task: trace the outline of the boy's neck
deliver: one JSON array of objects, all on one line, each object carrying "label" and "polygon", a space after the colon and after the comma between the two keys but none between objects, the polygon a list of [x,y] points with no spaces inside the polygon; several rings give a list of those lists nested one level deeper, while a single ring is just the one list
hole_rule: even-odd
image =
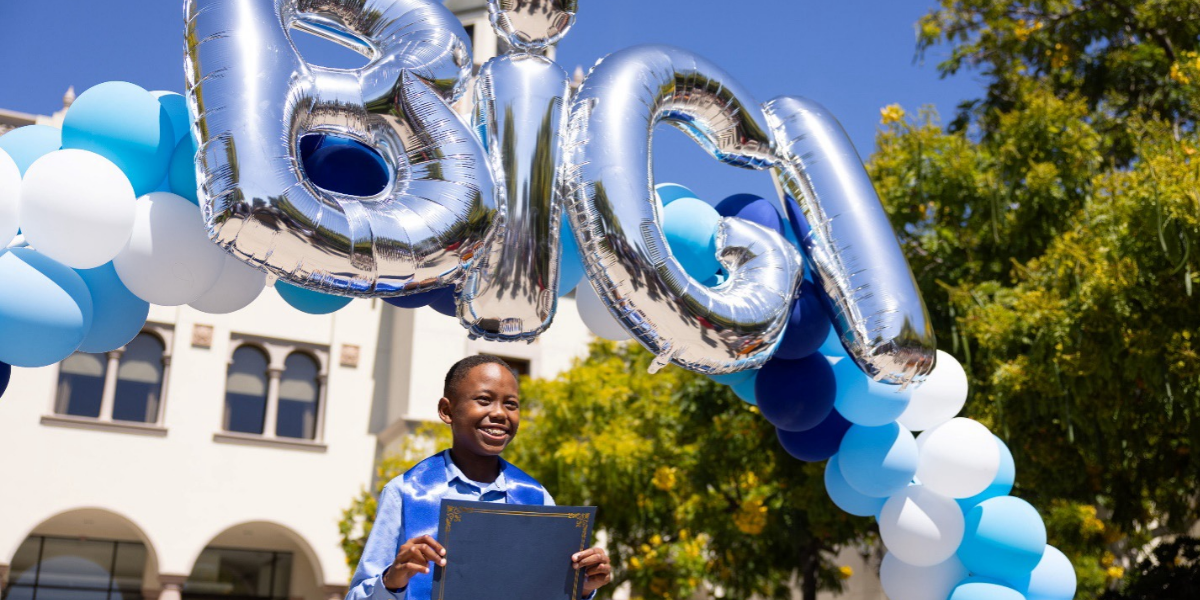
[{"label": "boy's neck", "polygon": [[500,469],[500,461],[499,456],[488,456],[471,453],[452,447],[449,453],[454,463],[467,478],[480,483],[492,483],[497,479]]}]

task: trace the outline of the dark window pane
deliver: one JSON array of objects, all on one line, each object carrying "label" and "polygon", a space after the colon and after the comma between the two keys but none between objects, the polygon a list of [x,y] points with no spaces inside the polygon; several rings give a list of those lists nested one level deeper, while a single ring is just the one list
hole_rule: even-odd
[{"label": "dark window pane", "polygon": [[227,379],[224,427],[226,431],[256,434],[263,434],[267,394],[267,373],[268,361],[266,355],[259,349],[249,346],[242,346],[234,352]]},{"label": "dark window pane", "polygon": [[132,598],[131,594],[139,594],[142,588],[144,573],[147,561],[147,552],[144,544],[121,542],[117,544],[115,560],[113,564],[113,576],[114,588],[121,590],[123,597],[127,600]]},{"label": "dark window pane", "polygon": [[34,586],[18,585],[11,585],[4,590],[4,600],[33,600],[34,594]]},{"label": "dark window pane", "polygon": [[36,567],[42,541],[41,537],[31,537],[25,539],[18,549],[11,562],[8,582],[11,584],[22,583],[33,585],[36,573]]},{"label": "dark window pane", "polygon": [[525,359],[505,357],[500,357],[520,376],[530,376],[531,370],[531,361]]},{"label": "dark window pane", "polygon": [[42,585],[37,590],[37,600],[108,600],[108,590],[76,589],[49,587]]},{"label": "dark window pane", "polygon": [[[184,587],[184,598],[196,598],[230,596],[257,598],[286,598],[289,594],[291,555],[287,553],[213,548],[206,548],[202,553]],[[281,585],[278,579],[280,569],[286,570],[287,574]]]},{"label": "dark window pane", "polygon": [[[84,540],[60,538],[46,538],[39,567],[38,587],[50,586],[65,588],[108,590],[111,578],[109,571],[113,556],[114,544],[109,541]],[[39,588],[39,599],[42,594]]]},{"label": "dark window pane", "polygon": [[157,421],[162,382],[164,345],[154,336],[143,332],[127,345],[120,362],[113,412],[113,420],[153,423]]},{"label": "dark window pane", "polygon": [[280,384],[276,436],[306,439],[314,439],[316,422],[317,406],[319,396],[318,363],[308,355],[300,353],[293,353],[285,360],[285,368]]},{"label": "dark window pane", "polygon": [[74,353],[60,364],[60,371],[55,412],[61,414],[85,417],[98,418],[100,414],[106,364],[104,355],[80,353]]}]

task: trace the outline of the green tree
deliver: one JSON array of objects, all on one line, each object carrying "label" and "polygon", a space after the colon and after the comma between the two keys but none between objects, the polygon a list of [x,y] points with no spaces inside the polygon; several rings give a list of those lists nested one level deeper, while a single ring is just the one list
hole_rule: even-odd
[{"label": "green tree", "polygon": [[1200,516],[1196,491],[1200,482],[1200,357],[1195,348],[1200,305],[1192,295],[1197,269],[1191,249],[1200,239],[1200,167],[1195,119],[1200,113],[1200,3],[1189,0],[1095,1],[946,0],[919,23],[920,48],[948,45],[952,56],[938,67],[948,76],[968,67],[981,70],[988,84],[985,98],[964,105],[948,128],[928,108],[907,119],[900,107],[887,107],[869,168],[925,295],[940,339],[966,366],[973,382],[967,413],[991,426],[1012,448],[1017,465],[1016,491],[1043,509],[1054,542],[1075,559],[1083,599],[1117,583],[1142,546],[1158,536],[1186,531]]},{"label": "green tree", "polygon": [[[600,342],[592,345],[590,355],[554,380],[524,381],[521,431],[505,456],[542,482],[560,504],[588,504],[600,507],[597,523],[613,559],[615,582],[601,591],[606,595],[623,582],[630,581],[635,595],[642,598],[688,598],[701,589],[725,598],[771,597],[791,598],[791,585],[798,582],[806,600],[814,600],[819,589],[839,589],[850,571],[834,562],[837,552],[848,544],[874,539],[873,521],[844,514],[825,497],[822,465],[800,463],[786,454],[778,444],[773,427],[727,389],[702,376],[673,367],[652,375],[647,372],[652,356],[638,346]],[[374,518],[374,499],[385,482],[415,463],[419,456],[385,459],[374,494],[365,491],[345,513],[341,524],[348,561],[355,565]]]}]

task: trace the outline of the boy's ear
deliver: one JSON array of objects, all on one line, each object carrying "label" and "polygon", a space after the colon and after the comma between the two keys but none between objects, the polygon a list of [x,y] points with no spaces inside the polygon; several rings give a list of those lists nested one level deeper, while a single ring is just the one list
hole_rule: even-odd
[{"label": "boy's ear", "polygon": [[445,424],[452,424],[451,408],[451,404],[449,399],[443,396],[438,403],[438,416]]}]

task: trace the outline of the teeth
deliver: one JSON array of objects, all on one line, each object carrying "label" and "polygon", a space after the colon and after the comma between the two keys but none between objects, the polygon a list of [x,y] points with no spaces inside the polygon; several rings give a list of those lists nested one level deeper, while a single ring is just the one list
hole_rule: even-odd
[{"label": "teeth", "polygon": [[491,435],[497,436],[501,436],[506,433],[503,429],[489,428],[484,428],[481,430]]}]

